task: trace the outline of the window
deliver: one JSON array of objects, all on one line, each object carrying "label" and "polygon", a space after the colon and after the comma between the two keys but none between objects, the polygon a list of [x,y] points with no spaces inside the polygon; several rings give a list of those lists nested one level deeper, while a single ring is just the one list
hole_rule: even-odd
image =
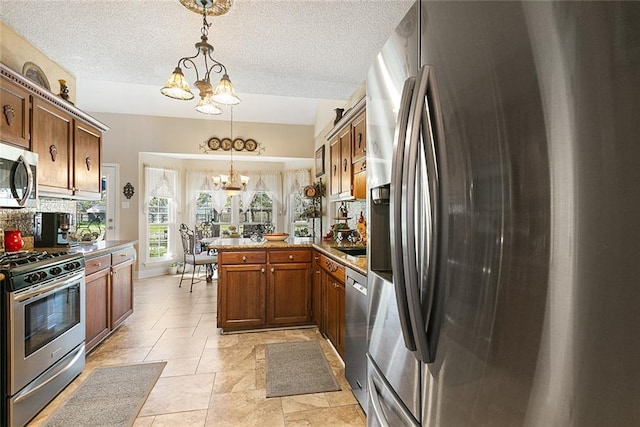
[{"label": "window", "polygon": [[169,252],[169,221],[170,213],[169,211],[170,199],[165,197],[152,197],[148,204],[148,235],[149,259],[166,257]]},{"label": "window", "polygon": [[175,222],[177,201],[177,175],[176,171],[168,169],[145,167],[145,193],[146,251],[145,258],[148,262],[161,261],[171,259],[176,251],[174,246],[177,234]]}]

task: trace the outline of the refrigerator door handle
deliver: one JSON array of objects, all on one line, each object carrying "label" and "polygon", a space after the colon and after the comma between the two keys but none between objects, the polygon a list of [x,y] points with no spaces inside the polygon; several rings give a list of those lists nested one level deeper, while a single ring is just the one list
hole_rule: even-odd
[{"label": "refrigerator door handle", "polygon": [[411,328],[411,324],[405,284],[402,254],[402,237],[403,231],[398,227],[401,227],[401,205],[403,196],[402,177],[403,160],[407,134],[408,122],[413,92],[415,85],[415,77],[412,76],[405,80],[402,92],[400,106],[398,113],[394,137],[394,147],[392,161],[390,193],[390,241],[391,245],[393,281],[397,303],[399,320],[405,345],[411,351],[416,351],[416,345],[414,339],[414,333]]},{"label": "refrigerator door handle", "polygon": [[[405,249],[404,266],[407,291],[407,297],[416,347],[415,356],[422,362],[429,363],[434,361],[437,341],[437,331],[430,337],[428,333],[435,308],[436,280],[436,261],[438,257],[439,221],[438,211],[439,203],[439,178],[436,154],[436,138],[440,137],[441,122],[433,67],[426,65],[421,68],[418,74],[412,107],[409,129],[409,140],[405,153],[403,177],[406,187],[402,220],[406,230],[403,241]],[[416,191],[424,190],[418,181],[425,178],[418,174],[422,154],[424,152],[427,192],[423,194],[427,202],[422,204],[422,196],[416,204]],[[426,235],[428,253],[424,254],[418,252],[417,245],[426,243],[419,240]],[[426,230],[420,229],[417,225],[422,216],[427,219]],[[416,216],[417,208],[421,211]]]}]

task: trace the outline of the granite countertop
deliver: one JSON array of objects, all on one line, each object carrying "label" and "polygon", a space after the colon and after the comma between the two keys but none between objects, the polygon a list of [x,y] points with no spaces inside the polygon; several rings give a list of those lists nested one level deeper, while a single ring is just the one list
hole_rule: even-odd
[{"label": "granite countertop", "polygon": [[219,238],[203,239],[210,249],[215,249],[219,251],[244,250],[249,250],[289,248],[315,248],[331,258],[347,267],[351,268],[364,275],[367,275],[367,258],[350,256],[339,250],[340,247],[364,247],[357,245],[339,245],[334,242],[314,242],[308,238],[298,238],[290,237],[284,241],[265,241],[257,242],[247,238]]},{"label": "granite countertop", "polygon": [[92,243],[94,244],[80,244],[65,248],[55,248],[57,249],[61,249],[71,253],[81,253],[87,257],[91,257],[109,253],[117,249],[128,247],[138,243],[136,240],[108,240]]}]

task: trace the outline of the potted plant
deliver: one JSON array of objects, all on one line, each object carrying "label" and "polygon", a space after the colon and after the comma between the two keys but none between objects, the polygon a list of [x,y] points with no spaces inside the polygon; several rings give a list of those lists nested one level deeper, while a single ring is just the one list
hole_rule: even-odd
[{"label": "potted plant", "polygon": [[177,262],[173,262],[167,267],[168,274],[172,275],[176,275],[178,272],[178,264]]}]

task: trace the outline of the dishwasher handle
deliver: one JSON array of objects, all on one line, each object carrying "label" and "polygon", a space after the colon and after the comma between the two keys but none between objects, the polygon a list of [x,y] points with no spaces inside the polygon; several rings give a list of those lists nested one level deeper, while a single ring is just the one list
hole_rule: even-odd
[{"label": "dishwasher handle", "polygon": [[355,289],[359,292],[365,296],[367,296],[367,289],[358,283],[354,281],[353,285],[352,285],[354,289]]}]

